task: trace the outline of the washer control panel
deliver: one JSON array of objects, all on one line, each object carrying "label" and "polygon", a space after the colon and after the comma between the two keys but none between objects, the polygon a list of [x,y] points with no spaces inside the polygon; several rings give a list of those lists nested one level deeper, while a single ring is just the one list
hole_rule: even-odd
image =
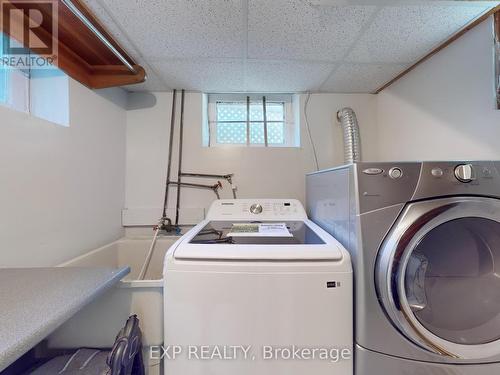
[{"label": "washer control panel", "polygon": [[302,220],[308,218],[300,201],[293,199],[235,199],[227,200],[217,200],[211,206],[206,217],[213,220],[249,220],[253,221],[268,220]]},{"label": "washer control panel", "polygon": [[250,212],[254,214],[261,214],[263,210],[263,208],[261,204],[255,203],[250,206]]}]

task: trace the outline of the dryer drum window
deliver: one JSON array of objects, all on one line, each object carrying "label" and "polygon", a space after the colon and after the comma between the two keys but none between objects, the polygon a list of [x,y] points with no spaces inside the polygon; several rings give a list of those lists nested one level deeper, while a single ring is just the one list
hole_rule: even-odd
[{"label": "dryer drum window", "polygon": [[450,342],[465,345],[475,345],[489,343],[500,339],[500,273],[500,223],[489,219],[477,217],[463,217],[446,222],[430,230],[414,248],[407,262],[404,283],[407,301],[413,313],[423,327],[435,335]]},{"label": "dryer drum window", "polygon": [[376,270],[376,284],[378,296],[384,310],[400,332],[416,344],[436,354],[459,359],[486,359],[500,354],[500,277],[500,200],[484,197],[451,197],[440,199],[409,203],[404,209],[383,242],[377,257]]}]

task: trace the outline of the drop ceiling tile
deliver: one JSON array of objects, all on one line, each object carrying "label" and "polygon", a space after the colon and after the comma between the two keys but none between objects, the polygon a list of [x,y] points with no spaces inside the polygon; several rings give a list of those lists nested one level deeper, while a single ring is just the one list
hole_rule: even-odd
[{"label": "drop ceiling tile", "polygon": [[[371,92],[394,77],[407,66],[482,13],[493,5],[482,2],[455,2],[453,6],[438,4],[400,6],[397,1],[388,0],[386,7],[365,6],[371,1],[330,0],[187,0],[84,0],[110,32],[135,60],[145,67],[150,79],[145,84],[126,86],[127,90],[144,91],[163,91],[173,87],[205,91],[299,91],[316,90],[331,72],[332,65],[320,61],[354,61],[340,66],[321,88],[322,92]],[[247,9],[243,5],[248,1],[248,47],[246,43]],[[355,47],[346,59],[345,55],[352,47],[353,42]],[[244,62],[247,52],[250,59]]]},{"label": "drop ceiling tile", "polygon": [[341,65],[323,85],[320,90],[323,92],[350,93],[369,93],[373,92],[392,79],[409,66],[404,64],[387,64],[383,65],[357,64],[346,63]]},{"label": "drop ceiling tile", "polygon": [[383,8],[377,15],[371,26],[367,29],[346,60],[353,62],[379,62],[402,63],[414,62],[419,58],[423,56],[460,29],[486,11],[486,7],[447,5],[449,6],[435,5],[414,5],[412,6],[393,6]]},{"label": "drop ceiling tile", "polygon": [[93,13],[97,18],[100,23],[105,26],[106,29],[112,36],[126,51],[129,56],[137,60],[139,56],[139,52],[136,50],[135,46],[131,44],[129,38],[116,23],[105,7],[102,6],[98,0],[83,0],[83,2]]},{"label": "drop ceiling tile", "polygon": [[249,0],[248,21],[248,57],[258,59],[295,59],[337,61],[341,60],[357,37],[362,28],[375,10],[375,6],[351,6],[347,7],[331,6],[315,6],[304,0]]},{"label": "drop ceiling tile", "polygon": [[106,29],[119,44],[127,53],[133,59],[146,70],[147,76],[147,81],[141,84],[129,85],[123,87],[128,91],[168,91],[170,89],[155,73],[146,60],[139,52],[133,43],[131,43],[128,36],[117,24],[109,13],[106,8],[102,6],[98,0],[82,0],[92,11],[96,16],[101,24],[105,25]]},{"label": "drop ceiling tile", "polygon": [[318,89],[321,84],[328,76],[334,68],[334,64],[330,63],[320,63],[287,61],[274,61],[248,60],[246,66],[246,91],[281,92],[298,92]]},{"label": "drop ceiling tile", "polygon": [[[171,0],[167,1],[157,0],[138,0],[134,1],[114,0],[100,0],[98,1],[108,12],[113,14],[113,18],[121,29],[125,31],[132,42],[143,56],[158,58],[185,58],[198,57],[239,58],[244,56],[244,43],[246,32],[244,25],[244,16],[242,0]],[[93,3],[98,0],[86,0]]]},{"label": "drop ceiling tile", "polygon": [[222,59],[180,59],[178,60],[159,60],[151,62],[152,65],[168,86],[174,88],[198,91],[242,91],[244,88],[244,60]]}]

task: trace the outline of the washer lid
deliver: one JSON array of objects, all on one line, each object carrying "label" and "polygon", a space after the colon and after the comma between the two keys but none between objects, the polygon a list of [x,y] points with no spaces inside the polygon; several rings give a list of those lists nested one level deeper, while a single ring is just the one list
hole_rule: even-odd
[{"label": "washer lid", "polygon": [[299,221],[285,222],[292,236],[278,237],[267,236],[263,237],[250,236],[227,236],[230,232],[234,222],[230,221],[215,221],[202,223],[187,234],[185,239],[175,251],[174,255],[175,259],[196,260],[206,259],[211,260],[287,260],[296,261],[300,260],[329,261],[338,261],[343,259],[342,246],[335,239],[311,222],[307,221]]}]

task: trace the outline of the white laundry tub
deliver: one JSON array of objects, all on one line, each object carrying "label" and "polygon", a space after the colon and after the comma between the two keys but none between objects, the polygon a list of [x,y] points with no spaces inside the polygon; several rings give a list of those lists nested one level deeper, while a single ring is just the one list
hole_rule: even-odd
[{"label": "white laundry tub", "polygon": [[48,345],[52,348],[70,348],[85,347],[108,348],[112,346],[116,335],[131,314],[137,314],[143,335],[143,345],[146,347],[163,344],[163,260],[166,252],[179,237],[171,236],[158,238],[148,271],[144,280],[137,280],[139,273],[151,244],[152,238],[124,238],[99,248],[59,265],[61,267],[115,267],[130,266],[131,273],[114,288],[86,307],[58,329],[48,339]]}]

